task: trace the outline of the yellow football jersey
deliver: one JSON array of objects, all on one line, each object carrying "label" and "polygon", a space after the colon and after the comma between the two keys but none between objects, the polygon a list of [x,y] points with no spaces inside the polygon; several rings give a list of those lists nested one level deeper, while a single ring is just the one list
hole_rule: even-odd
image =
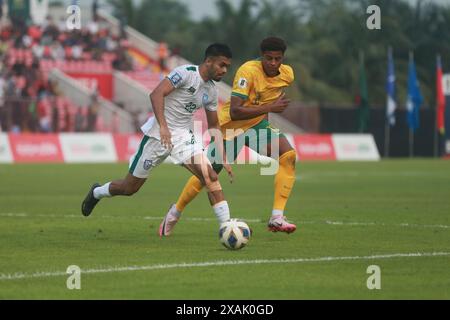
[{"label": "yellow football jersey", "polygon": [[[275,77],[267,77],[263,69],[261,60],[248,61],[240,67],[237,72],[234,81],[231,95],[239,97],[245,100],[244,106],[257,106],[271,103],[277,100],[279,96],[283,93],[284,88],[288,87],[294,80],[294,74],[293,70],[290,66],[282,64],[280,68],[280,74]],[[235,121],[231,120],[230,111],[230,100],[224,105],[219,107],[218,113],[219,123],[222,129],[224,136],[226,133],[226,129],[241,129],[245,131],[261,122],[267,115],[262,115],[252,119]],[[225,136],[227,140],[234,138],[234,136]]]}]

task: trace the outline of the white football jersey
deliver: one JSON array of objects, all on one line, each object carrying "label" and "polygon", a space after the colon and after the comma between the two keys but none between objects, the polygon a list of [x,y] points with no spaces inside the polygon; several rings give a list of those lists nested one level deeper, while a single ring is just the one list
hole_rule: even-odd
[{"label": "white football jersey", "polygon": [[[184,65],[174,69],[167,77],[167,78],[176,89],[165,98],[165,116],[167,124],[172,136],[176,136],[178,132],[185,132],[193,127],[193,114],[202,107],[209,111],[217,111],[218,103],[218,95],[216,86],[212,80],[205,82],[199,72],[199,67],[192,65]],[[147,121],[141,128],[142,132],[147,135],[156,138],[160,138],[160,127],[155,117],[151,117]]]}]

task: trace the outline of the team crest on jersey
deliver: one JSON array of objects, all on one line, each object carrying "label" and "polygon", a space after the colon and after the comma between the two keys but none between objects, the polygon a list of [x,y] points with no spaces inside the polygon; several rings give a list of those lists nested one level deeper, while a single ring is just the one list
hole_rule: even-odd
[{"label": "team crest on jersey", "polygon": [[175,87],[180,81],[181,83],[182,78],[180,74],[178,73],[173,74],[170,78],[170,80]]},{"label": "team crest on jersey", "polygon": [[209,97],[207,93],[204,93],[202,98],[202,102],[204,106],[207,104]]},{"label": "team crest on jersey", "polygon": [[148,170],[152,167],[153,163],[153,161],[151,160],[145,160],[144,163],[144,170]]},{"label": "team crest on jersey", "polygon": [[240,78],[238,82],[238,86],[243,89],[247,88],[248,83],[247,79],[243,78]]}]

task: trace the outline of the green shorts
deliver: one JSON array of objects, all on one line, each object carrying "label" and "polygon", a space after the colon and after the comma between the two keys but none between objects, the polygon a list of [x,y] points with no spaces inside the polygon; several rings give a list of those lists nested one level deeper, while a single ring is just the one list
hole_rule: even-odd
[{"label": "green shorts", "polygon": [[[265,119],[261,121],[261,122],[249,129],[244,133],[236,137],[232,140],[224,140],[224,150],[227,155],[228,164],[234,162],[244,146],[248,147],[260,154],[265,154],[267,146],[273,139],[286,138],[286,136],[277,129],[271,126],[269,122]],[[216,147],[214,142],[212,141],[208,148],[208,157],[214,169],[217,173],[221,171],[223,167],[221,159],[217,159],[216,154]]]}]

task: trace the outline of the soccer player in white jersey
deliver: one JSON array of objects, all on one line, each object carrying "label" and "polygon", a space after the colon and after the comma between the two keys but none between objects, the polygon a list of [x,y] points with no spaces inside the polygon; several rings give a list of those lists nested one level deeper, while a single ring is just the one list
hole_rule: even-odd
[{"label": "soccer player in white jersey", "polygon": [[[219,81],[223,78],[231,64],[232,53],[228,46],[216,43],[209,46],[206,51],[203,63],[198,66],[186,65],[175,68],[157,87],[150,95],[155,117],[150,118],[141,128],[144,135],[139,147],[134,156],[130,159],[129,172],[123,180],[117,180],[101,185],[96,183],[92,186],[82,204],[82,212],[83,216],[89,216],[94,208],[101,199],[116,196],[130,196],[134,194],[142,187],[152,170],[160,164],[169,156],[178,164],[183,166],[200,179],[207,189],[210,201],[219,224],[230,219],[229,207],[224,195],[217,176],[208,159],[203,153],[203,147],[201,142],[196,141],[192,131],[194,111],[204,107],[211,136],[219,141],[223,138],[220,133],[217,114],[218,100],[218,92],[213,81]],[[159,236],[164,236],[178,220],[180,216],[168,215],[164,220],[159,229]],[[230,166],[224,158],[224,167],[232,180],[233,174]],[[223,150],[219,150],[223,156]]]}]

